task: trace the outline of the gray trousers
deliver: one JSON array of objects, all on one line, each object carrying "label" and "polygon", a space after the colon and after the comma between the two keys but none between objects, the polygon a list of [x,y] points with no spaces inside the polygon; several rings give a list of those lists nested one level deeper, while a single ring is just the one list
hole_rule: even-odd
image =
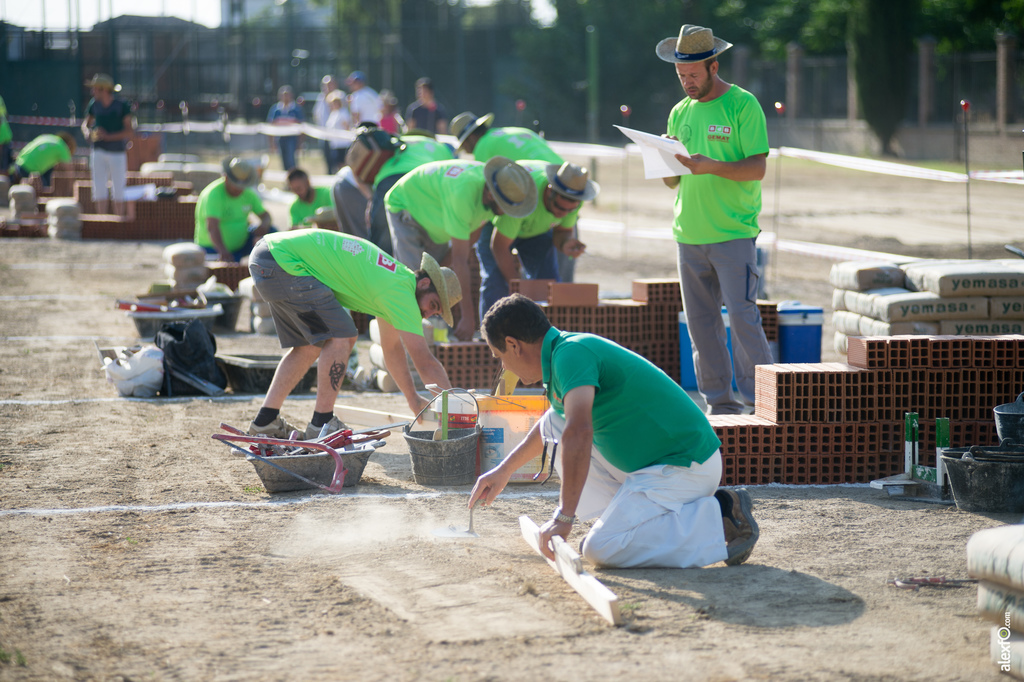
[{"label": "gray trousers", "polygon": [[[755,395],[755,365],[773,363],[771,351],[761,324],[761,317],[756,304],[760,273],[757,267],[755,239],[741,239],[714,244],[698,245],[678,244],[678,266],[684,308],[693,351],[693,359],[698,389],[708,405],[710,414],[737,414],[742,412],[744,402],[753,406]],[[723,303],[729,314],[733,360],[732,364],[726,344],[726,332],[721,313]],[[733,363],[737,387],[743,402],[732,395]]]},{"label": "gray trousers", "polygon": [[371,239],[369,228],[366,217],[366,211],[369,201],[356,185],[350,168],[346,166],[336,176],[336,180],[331,192],[333,208],[342,232],[366,239]]}]

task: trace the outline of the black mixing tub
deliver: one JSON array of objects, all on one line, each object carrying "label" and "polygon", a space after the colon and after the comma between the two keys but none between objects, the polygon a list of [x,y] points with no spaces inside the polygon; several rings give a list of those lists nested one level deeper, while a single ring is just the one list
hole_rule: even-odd
[{"label": "black mixing tub", "polygon": [[942,460],[948,473],[950,484],[957,507],[962,511],[996,513],[1024,513],[1024,444],[1004,440],[999,447],[973,446],[969,448],[941,448]]}]

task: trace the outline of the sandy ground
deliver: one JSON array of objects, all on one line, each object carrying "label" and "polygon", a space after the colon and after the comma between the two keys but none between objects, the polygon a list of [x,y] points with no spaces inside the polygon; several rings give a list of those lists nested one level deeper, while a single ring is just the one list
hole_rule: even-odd
[{"label": "sandy ground", "polygon": [[[608,680],[629,677],[646,680],[999,680],[988,658],[988,625],[974,614],[974,589],[903,591],[886,585],[889,578],[923,575],[965,577],[965,542],[977,530],[1019,520],[1012,516],[963,513],[952,507],[891,499],[864,486],[751,488],[763,536],[747,565],[687,570],[592,570],[620,599],[626,623],[618,629],[603,622],[518,536],[518,515],[544,520],[556,505],[554,486],[514,485],[494,508],[477,513],[477,541],[441,540],[430,534],[434,528],[465,524],[468,487],[428,488],[413,483],[407,446],[398,433],[369,462],[360,485],[337,496],[305,493],[265,494],[250,464],[210,438],[221,421],[244,426],[261,399],[121,400],[103,377],[94,347],[135,341],[135,327],[111,302],[139,292],[161,276],[161,245],[9,239],[0,243],[0,567],[0,680]],[[954,254],[962,248],[957,226],[963,187],[854,174],[788,161],[777,226],[782,237],[923,255]],[[673,274],[674,254],[670,241],[594,233],[578,279],[601,282],[603,292],[628,292],[632,278]],[[616,170],[602,172],[605,195],[590,216],[640,229],[665,229],[670,195],[652,182],[620,187]],[[1017,236],[1017,187],[987,186],[976,190],[975,245],[981,252],[1001,256],[1001,244]],[[781,252],[769,293],[829,307],[828,261]],[[277,353],[276,339],[239,333],[217,336],[221,351]],[[397,396],[345,391],[339,403],[405,413],[404,401]],[[304,424],[313,409],[309,396],[287,401],[285,415]],[[776,211],[768,176],[764,225],[770,227]],[[826,329],[824,357],[834,358]]]}]

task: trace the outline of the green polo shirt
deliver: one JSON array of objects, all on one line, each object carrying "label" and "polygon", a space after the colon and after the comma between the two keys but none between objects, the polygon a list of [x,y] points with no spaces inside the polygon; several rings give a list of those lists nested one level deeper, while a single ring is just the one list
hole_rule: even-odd
[{"label": "green polo shirt", "polygon": [[558,218],[547,209],[543,201],[544,193],[548,186],[548,181],[546,170],[547,162],[539,160],[518,161],[518,163],[529,171],[538,188],[538,202],[535,210],[529,216],[518,218],[506,215],[496,216],[493,221],[494,227],[502,234],[510,239],[524,239],[538,236],[546,233],[553,228],[561,228],[570,229],[578,222],[579,206],[562,218]]},{"label": "green polo shirt", "polygon": [[404,149],[399,151],[390,159],[384,163],[374,179],[374,187],[384,179],[393,175],[404,175],[415,168],[431,161],[449,160],[456,159],[455,155],[449,146],[427,137],[416,135],[405,135],[400,138],[405,145]]},{"label": "green polo shirt", "polygon": [[21,151],[14,162],[28,173],[44,173],[50,170],[60,163],[65,162],[70,162],[72,158],[70,151],[63,139],[56,135],[48,134],[43,134],[30,141]]},{"label": "green polo shirt", "polygon": [[478,141],[473,152],[474,158],[479,161],[485,162],[496,156],[504,156],[514,161],[533,159],[543,160],[549,163],[562,164],[564,160],[556,154],[542,137],[533,131],[526,128],[512,127],[490,128]]},{"label": "green polo shirt", "polygon": [[[690,154],[699,154],[721,161],[733,162],[769,152],[765,115],[755,96],[733,84],[726,93],[708,102],[701,102],[687,98],[678,103],[670,113],[667,126],[668,134],[678,137]],[[755,237],[759,234],[758,216],[761,210],[761,181],[735,181],[711,174],[681,176],[674,207],[675,217],[673,233],[677,242],[687,244],[708,244]]]},{"label": "green polo shirt", "polygon": [[401,331],[422,335],[422,316],[416,298],[416,274],[367,240],[334,231],[312,228],[271,234],[263,238],[274,259],[283,270],[295,276],[312,276],[330,288],[344,307],[383,319]]},{"label": "green polo shirt", "polygon": [[552,407],[558,414],[564,416],[563,398],[573,389],[582,386],[595,386],[592,416],[594,445],[613,466],[628,473],[653,465],[687,466],[707,461],[721,444],[701,410],[678,384],[646,359],[605,338],[589,334],[564,332],[552,327],[544,337],[542,348],[543,383]]},{"label": "green polo shirt", "polygon": [[306,218],[314,215],[319,208],[332,206],[331,192],[329,188],[323,187],[314,187],[314,196],[312,202],[305,202],[300,197],[296,196],[289,208],[290,220],[290,226],[300,226],[304,224]]},{"label": "green polo shirt", "polygon": [[201,246],[213,247],[207,228],[207,218],[211,217],[219,219],[220,230],[225,247],[230,251],[235,251],[242,247],[248,239],[249,221],[250,214],[261,214],[265,211],[260,198],[254,189],[247,188],[237,197],[228,196],[225,184],[225,179],[222,177],[208,185],[201,193],[195,209],[195,225],[194,242]]},{"label": "green polo shirt", "polygon": [[400,179],[385,196],[387,211],[395,213],[407,210],[416,222],[423,227],[432,241],[441,245],[452,239],[468,240],[471,233],[493,218],[494,214],[483,205],[483,192],[485,185],[483,163],[469,160],[451,160],[430,162],[415,168]]}]

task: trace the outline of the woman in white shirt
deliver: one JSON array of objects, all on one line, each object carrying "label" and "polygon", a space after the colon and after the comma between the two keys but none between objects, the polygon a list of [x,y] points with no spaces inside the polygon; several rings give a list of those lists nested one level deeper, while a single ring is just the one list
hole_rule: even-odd
[{"label": "woman in white shirt", "polygon": [[[350,130],[352,125],[352,117],[347,105],[346,94],[341,90],[334,90],[327,95],[326,100],[330,108],[325,127],[329,130]],[[331,152],[331,160],[328,170],[329,174],[334,174],[345,165],[345,156],[350,145],[350,140],[336,139],[329,139],[329,145]]]}]

